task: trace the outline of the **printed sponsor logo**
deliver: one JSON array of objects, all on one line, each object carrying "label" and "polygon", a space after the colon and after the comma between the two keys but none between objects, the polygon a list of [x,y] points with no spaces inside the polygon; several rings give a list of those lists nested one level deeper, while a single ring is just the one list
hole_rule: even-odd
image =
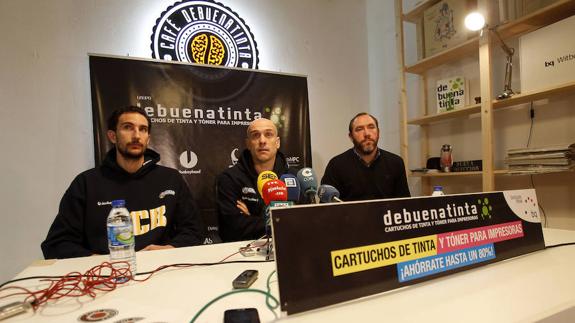
[{"label": "printed sponsor logo", "polygon": [[197,165],[198,161],[198,158],[196,154],[192,151],[184,151],[180,156],[179,161],[180,159],[180,164],[184,167],[189,169],[193,168]]},{"label": "printed sponsor logo", "polygon": [[152,209],[147,210],[143,210],[131,211],[130,214],[133,224],[133,231],[134,235],[138,236],[146,233],[159,227],[166,227],[168,221],[166,215],[166,208],[165,204],[160,206]]},{"label": "printed sponsor logo", "polygon": [[111,201],[98,201],[97,204],[99,206],[104,206],[111,205]]},{"label": "printed sponsor logo", "polygon": [[459,203],[452,202],[446,203],[444,207],[425,209],[414,209],[410,210],[405,208],[393,211],[388,209],[383,213],[382,218],[385,228],[385,232],[401,231],[434,226],[438,226],[461,222],[474,221],[479,219],[480,211],[476,204],[467,202]]},{"label": "printed sponsor logo", "polygon": [[180,174],[185,175],[194,174],[192,175],[201,174],[201,169],[192,169],[197,165],[198,161],[198,158],[196,154],[192,151],[185,151],[180,154],[179,160],[182,167],[186,168],[186,170],[179,170]]},{"label": "printed sponsor logo", "polygon": [[283,179],[284,183],[285,183],[286,187],[296,187],[298,186],[297,179],[295,178],[289,177],[287,177]]},{"label": "printed sponsor logo", "polygon": [[238,149],[239,148],[234,148],[236,149],[233,149],[230,155],[231,163],[231,165],[229,165],[229,169],[230,168],[236,165],[238,161],[239,158],[237,157]]},{"label": "printed sponsor logo", "polygon": [[165,60],[257,69],[258,65],[258,50],[254,37],[250,30],[241,17],[229,8],[212,0],[190,0],[178,2],[167,8],[156,21],[151,39],[152,57]]},{"label": "printed sponsor logo", "polygon": [[242,190],[242,194],[256,194],[255,189],[251,187],[243,187]]},{"label": "printed sponsor logo", "polygon": [[160,199],[163,199],[165,196],[170,195],[175,195],[175,191],[173,190],[166,190],[162,192],[161,192],[159,196]]},{"label": "printed sponsor logo", "polygon": [[[220,126],[248,126],[251,121],[262,118],[262,112],[254,111],[258,108],[240,108],[224,107],[220,106],[216,108],[194,107],[168,107],[158,102],[154,103],[152,99],[140,100],[139,98],[136,105],[144,110],[154,124],[189,124],[205,126],[217,125]],[[138,98],[145,96],[137,96]]]},{"label": "printed sponsor logo", "polygon": [[298,156],[289,156],[291,157],[287,157],[286,159],[289,165],[294,165],[300,164],[300,157]]}]

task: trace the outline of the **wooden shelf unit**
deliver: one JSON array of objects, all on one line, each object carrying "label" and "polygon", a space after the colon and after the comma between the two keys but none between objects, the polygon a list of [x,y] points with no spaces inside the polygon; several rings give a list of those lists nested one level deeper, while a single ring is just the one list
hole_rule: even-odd
[{"label": "wooden shelf unit", "polygon": [[[482,186],[484,191],[491,191],[495,189],[494,176],[499,175],[530,175],[528,174],[512,174],[506,169],[493,169],[493,111],[538,100],[557,97],[575,92],[575,81],[532,92],[517,94],[506,100],[496,100],[492,89],[491,50],[500,47],[497,38],[485,30],[482,36],[478,35],[454,47],[418,61],[414,64],[407,66],[405,62],[404,35],[403,23],[419,23],[425,10],[440,1],[430,0],[425,1],[409,12],[403,14],[403,0],[396,0],[396,23],[398,55],[400,67],[400,100],[402,121],[401,126],[401,154],[408,169],[409,165],[407,129],[408,125],[421,126],[421,148],[422,164],[429,156],[428,135],[428,125],[443,121],[456,119],[478,114],[481,122],[481,139],[483,171],[443,173],[423,173],[407,171],[410,176],[421,178],[423,195],[429,193],[430,189],[429,179],[435,177],[474,176],[482,176]],[[439,114],[427,114],[428,109],[426,81],[428,71],[436,67],[470,55],[478,55],[478,60],[482,103],[469,105],[460,109]],[[575,15],[575,0],[561,0],[515,20],[502,23],[493,27],[504,40],[517,37]],[[418,75],[423,86],[421,93],[424,97],[421,115],[408,120],[406,73]],[[495,0],[478,0],[478,9],[484,12],[493,12],[496,5]]]}]

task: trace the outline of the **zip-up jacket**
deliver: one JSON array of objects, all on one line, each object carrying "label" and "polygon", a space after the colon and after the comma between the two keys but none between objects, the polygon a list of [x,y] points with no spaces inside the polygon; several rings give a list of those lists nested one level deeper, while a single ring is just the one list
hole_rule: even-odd
[{"label": "zip-up jacket", "polygon": [[[219,233],[223,241],[227,242],[231,241],[254,240],[262,237],[265,233],[265,204],[257,189],[257,181],[258,175],[255,170],[252,158],[249,150],[245,149],[239,159],[236,165],[228,169],[219,175],[216,180],[216,202],[219,224]],[[284,174],[289,173],[296,175],[297,171],[288,167],[288,164],[283,154],[277,151],[273,172],[279,177]],[[239,200],[246,204],[249,211],[250,215],[242,214],[235,204]]]}]

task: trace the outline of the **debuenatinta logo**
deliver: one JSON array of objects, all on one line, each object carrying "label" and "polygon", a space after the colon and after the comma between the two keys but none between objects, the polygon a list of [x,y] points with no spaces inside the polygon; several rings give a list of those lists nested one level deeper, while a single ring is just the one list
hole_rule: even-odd
[{"label": "debuenatinta logo", "polygon": [[259,60],[257,46],[254,37],[249,28],[239,16],[229,8],[212,0],[186,0],[175,3],[166,9],[156,21],[151,39],[152,57],[166,60],[257,69]]}]

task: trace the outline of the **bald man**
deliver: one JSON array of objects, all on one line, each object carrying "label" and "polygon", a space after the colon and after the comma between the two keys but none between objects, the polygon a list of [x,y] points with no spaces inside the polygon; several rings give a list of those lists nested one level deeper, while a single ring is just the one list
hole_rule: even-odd
[{"label": "bald man", "polygon": [[263,118],[252,121],[247,129],[245,143],[246,147],[243,151],[236,165],[220,174],[216,180],[217,207],[220,236],[224,242],[248,240],[255,240],[265,235],[265,222],[264,217],[265,205],[257,189],[257,179],[259,174],[264,171],[273,171],[278,177],[286,173],[297,174],[297,170],[289,168],[286,159],[282,153],[278,151],[280,147],[280,140],[276,126],[271,120]]}]

